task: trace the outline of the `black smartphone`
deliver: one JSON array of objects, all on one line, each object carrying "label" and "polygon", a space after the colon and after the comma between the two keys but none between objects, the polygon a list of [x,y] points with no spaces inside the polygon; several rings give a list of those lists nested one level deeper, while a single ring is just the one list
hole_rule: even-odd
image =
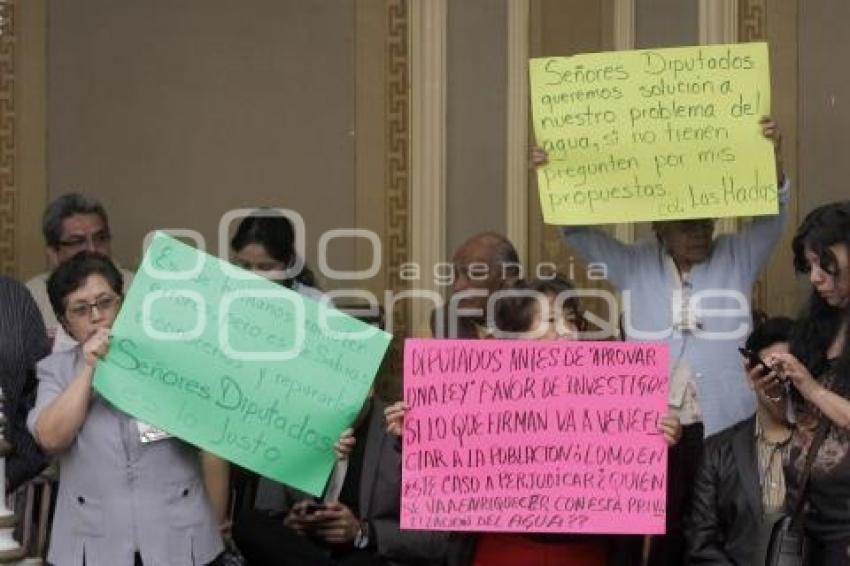
[{"label": "black smartphone", "polygon": [[761,375],[766,375],[772,371],[771,367],[759,357],[757,353],[752,351],[745,348],[738,348],[741,355],[748,359],[752,367],[753,366],[762,365]]}]

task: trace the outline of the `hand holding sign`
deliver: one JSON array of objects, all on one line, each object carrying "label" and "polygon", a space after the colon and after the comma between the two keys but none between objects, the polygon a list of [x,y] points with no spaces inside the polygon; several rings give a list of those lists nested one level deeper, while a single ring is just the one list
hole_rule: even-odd
[{"label": "hand holding sign", "polygon": [[666,493],[666,446],[662,436],[672,443],[682,432],[675,418],[666,418],[668,358],[666,346],[642,343],[517,341],[498,340],[474,341],[408,340],[405,349],[405,402],[410,410],[395,409],[387,414],[397,428],[403,420],[402,528],[436,530],[524,532],[663,533]]},{"label": "hand holding sign", "polygon": [[94,386],[110,402],[130,414],[172,434],[252,470],[312,494],[321,494],[335,460],[334,443],[359,413],[390,339],[386,333],[262,278],[239,270],[160,233],[153,241],[116,322],[108,355],[98,366]]},{"label": "hand holding sign", "polygon": [[759,134],[758,119],[770,113],[770,93],[766,43],[587,54],[564,58],[539,58],[530,61],[533,118],[536,140],[548,155],[548,163],[539,169],[538,181],[545,222],[553,224],[580,224],[768,214],[776,212],[776,170],[771,148]]},{"label": "hand holding sign", "polygon": [[778,183],[782,183],[785,177],[784,168],[784,162],[782,154],[782,136],[778,127],[772,117],[766,116],[759,121],[762,128],[762,135],[773,143],[774,152],[774,156],[776,167],[776,175]]}]

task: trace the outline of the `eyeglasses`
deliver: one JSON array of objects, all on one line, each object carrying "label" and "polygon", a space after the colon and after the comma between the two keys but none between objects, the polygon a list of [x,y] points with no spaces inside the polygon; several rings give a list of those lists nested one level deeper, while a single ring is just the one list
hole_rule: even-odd
[{"label": "eyeglasses", "polygon": [[65,248],[85,248],[89,246],[95,248],[103,246],[111,242],[111,234],[106,231],[101,231],[89,236],[74,236],[66,240],[60,240],[58,243],[59,246]]},{"label": "eyeglasses", "polygon": [[78,319],[91,318],[95,308],[101,313],[110,312],[116,308],[122,298],[117,295],[105,295],[90,303],[76,303],[68,307],[66,312],[68,317],[74,319]]},{"label": "eyeglasses", "polygon": [[264,262],[254,263],[237,259],[232,259],[231,263],[236,266],[249,271],[267,272],[278,271],[284,271],[287,267],[281,262]]}]

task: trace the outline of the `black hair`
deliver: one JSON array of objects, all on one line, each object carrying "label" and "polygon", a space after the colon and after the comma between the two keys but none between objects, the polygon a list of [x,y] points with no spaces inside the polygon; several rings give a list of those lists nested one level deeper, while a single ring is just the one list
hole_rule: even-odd
[{"label": "black hair", "polygon": [[509,295],[498,300],[495,307],[494,320],[496,328],[500,331],[516,333],[531,331],[540,295],[552,295],[559,297],[564,294],[561,304],[563,308],[575,314],[577,327],[581,333],[587,329],[583,310],[579,298],[573,293],[575,286],[566,278],[557,273],[554,277],[545,279],[519,280],[507,289],[525,291],[517,295]]},{"label": "black hair", "polygon": [[850,246],[850,201],[842,201],[821,206],[811,211],[805,218],[796,232],[791,245],[794,256],[794,268],[799,273],[808,273],[810,269],[805,253],[807,249],[817,255],[822,269],[834,276],[837,272],[837,265],[835,255],[829,250],[830,246],[843,243]]},{"label": "black hair", "polygon": [[108,231],[109,225],[107,214],[101,203],[95,199],[78,193],[67,193],[53,200],[45,209],[42,221],[42,231],[46,244],[50,247],[56,249],[61,245],[62,224],[64,220],[74,215],[93,214],[99,217]]},{"label": "black hair", "polygon": [[791,318],[781,316],[777,317],[766,318],[757,325],[747,339],[745,345],[748,350],[756,353],[777,343],[789,341],[794,326],[794,322]]},{"label": "black hair", "polygon": [[662,241],[661,234],[665,228],[674,225],[689,227],[707,222],[716,223],[716,218],[697,218],[695,219],[687,219],[659,221],[653,221],[651,224],[651,228],[658,240]]},{"label": "black hair", "polygon": [[92,251],[81,251],[62,263],[52,272],[47,282],[47,291],[51,306],[57,318],[62,321],[65,317],[66,303],[67,296],[82,287],[89,276],[94,275],[100,275],[106,280],[112,290],[119,296],[123,296],[123,278],[121,273],[108,256]]},{"label": "black hair", "polygon": [[[850,251],[850,201],[842,201],[821,206],[810,212],[798,228],[791,245],[794,256],[794,268],[799,273],[807,273],[810,268],[805,254],[807,250],[817,254],[821,268],[832,275],[837,275],[838,267],[836,258],[828,247],[838,244],[844,244]],[[836,308],[830,305],[813,289],[792,333],[791,342],[791,351],[816,377],[826,371],[828,365],[827,352],[848,315],[847,309]],[[850,369],[850,343],[838,364],[841,368]]]},{"label": "black hair", "polygon": [[[271,257],[288,267],[294,264],[297,258],[295,248],[295,233],[292,223],[285,216],[274,213],[273,209],[259,209],[254,213],[244,218],[239,224],[231,242],[231,249],[237,253],[249,244],[260,244]],[[315,278],[312,272],[305,264],[300,273],[288,280],[281,282],[284,286],[291,287],[294,281],[307,286],[316,287]]]}]

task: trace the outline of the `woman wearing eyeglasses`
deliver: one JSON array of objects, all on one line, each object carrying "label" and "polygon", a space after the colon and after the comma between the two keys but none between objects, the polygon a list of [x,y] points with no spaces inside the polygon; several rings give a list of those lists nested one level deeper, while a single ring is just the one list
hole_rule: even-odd
[{"label": "woman wearing eyeglasses", "polygon": [[181,565],[213,564],[223,548],[218,525],[203,485],[199,451],[172,436],[154,441],[142,441],[146,426],[109,404],[91,388],[97,361],[105,356],[109,348],[111,327],[117,315],[122,298],[122,275],[107,257],[95,252],[82,252],[60,265],[46,283],[50,302],[62,326],[80,344],[73,349],[54,353],[38,365],[39,386],[35,406],[28,416],[27,425],[41,446],[60,460],[59,493],[51,537],[48,561],[56,566]]}]

